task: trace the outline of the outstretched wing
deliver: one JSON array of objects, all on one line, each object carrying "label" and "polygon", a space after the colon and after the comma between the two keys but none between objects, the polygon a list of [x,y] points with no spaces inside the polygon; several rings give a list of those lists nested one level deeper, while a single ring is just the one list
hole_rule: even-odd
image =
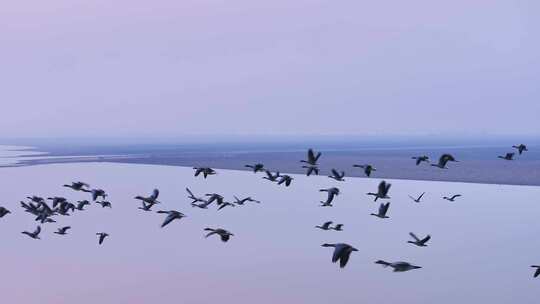
[{"label": "outstretched wing", "polygon": [[410,232],[409,235],[414,239],[416,240],[414,241],[420,242],[421,241],[414,233]]}]

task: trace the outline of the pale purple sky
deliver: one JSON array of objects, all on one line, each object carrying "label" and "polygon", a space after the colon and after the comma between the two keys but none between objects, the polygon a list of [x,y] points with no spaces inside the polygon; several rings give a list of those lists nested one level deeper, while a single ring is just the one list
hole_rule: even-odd
[{"label": "pale purple sky", "polygon": [[275,0],[271,1],[163,0],[159,1],[121,0],[79,0],[23,1],[7,0],[0,11],[0,99],[2,107],[0,137],[95,136],[173,136],[189,134],[384,134],[458,133],[465,132],[538,134],[540,109],[540,3],[536,1],[459,0],[449,1],[367,1]]}]

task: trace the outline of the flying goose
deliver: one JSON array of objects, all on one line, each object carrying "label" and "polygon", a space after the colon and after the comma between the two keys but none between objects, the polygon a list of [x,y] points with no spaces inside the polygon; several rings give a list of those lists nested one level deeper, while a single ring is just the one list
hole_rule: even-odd
[{"label": "flying goose", "polygon": [[209,197],[207,201],[209,204],[215,201],[216,201],[218,205],[219,205],[223,204],[224,200],[224,197],[222,195],[215,193],[209,193],[205,195]]},{"label": "flying goose", "polygon": [[218,211],[228,206],[233,207],[235,207],[235,204],[228,202],[221,201],[223,202],[219,204],[219,206]]},{"label": "flying goose", "polygon": [[157,213],[161,213],[168,214],[161,226],[162,229],[164,227],[176,219],[180,219],[187,216],[178,211],[172,210],[168,211],[164,211],[160,210],[161,211],[157,211]]},{"label": "flying goose", "polygon": [[430,237],[432,236],[428,235],[422,239],[418,238],[414,233],[410,232],[409,235],[415,240],[413,241],[409,241],[406,243],[410,243],[420,247],[427,247],[426,243],[432,238]]},{"label": "flying goose", "polygon": [[95,234],[99,236],[98,240],[98,244],[101,245],[103,242],[105,238],[109,236],[109,234],[104,232],[99,232],[101,233],[97,233]]},{"label": "flying goose", "polygon": [[374,263],[379,264],[384,266],[382,267],[388,267],[388,266],[394,269],[393,271],[396,272],[403,272],[416,269],[422,268],[423,267],[413,265],[407,262],[392,262],[392,263],[381,260],[379,260]]},{"label": "flying goose", "polygon": [[150,203],[145,203],[145,201],[141,201],[142,204],[143,205],[137,208],[144,211],[152,211],[151,208],[156,204]]},{"label": "flying goose", "polygon": [[425,155],[421,155],[423,156],[416,156],[411,158],[416,160],[416,164],[417,166],[421,164],[420,163],[424,162],[428,162],[429,164],[429,157]]},{"label": "flying goose", "polygon": [[389,208],[390,204],[390,202],[386,203],[381,203],[379,207],[378,212],[377,214],[373,213],[370,214],[372,215],[383,219],[388,218],[389,218],[386,214]]},{"label": "flying goose", "polygon": [[332,206],[332,204],[331,204],[335,197],[339,195],[340,194],[340,190],[338,188],[334,187],[326,189],[321,189],[318,191],[323,192],[327,192],[327,199],[324,203],[324,201],[321,201],[322,206]]},{"label": "flying goose", "polygon": [[319,175],[319,168],[316,166],[311,165],[307,166],[303,166],[301,167],[307,169],[306,175],[309,176],[313,174],[314,173],[315,175]]},{"label": "flying goose", "polygon": [[386,183],[384,180],[380,182],[378,186],[378,191],[379,192],[375,193],[370,192],[366,194],[368,195],[375,196],[374,202],[375,200],[376,202],[379,198],[384,199],[389,199],[388,193],[391,186],[391,184],[390,183]]},{"label": "flying goose", "polygon": [[411,198],[414,202],[419,203],[420,203],[422,198],[425,193],[424,191],[419,197],[415,198],[410,195],[409,194],[409,198]]},{"label": "flying goose", "polygon": [[36,239],[40,239],[39,235],[41,231],[41,227],[38,225],[36,229],[31,233],[27,231],[22,232],[22,234],[26,234],[27,235],[31,238]]},{"label": "flying goose", "polygon": [[101,208],[109,207],[107,208],[112,208],[112,204],[108,201],[96,201],[95,203],[99,204],[103,207]]},{"label": "flying goose", "polygon": [[208,207],[211,203],[212,202],[204,201],[198,204],[197,205],[195,201],[191,203],[192,207],[197,207],[203,209],[208,209]]},{"label": "flying goose", "polygon": [[312,166],[316,166],[318,165],[317,162],[321,155],[321,152],[319,152],[315,154],[314,150],[310,148],[308,151],[307,156],[307,160],[301,160],[300,162],[306,163]]},{"label": "flying goose", "polygon": [[354,251],[358,251],[357,249],[348,244],[343,243],[331,244],[326,243],[321,245],[323,247],[333,247],[334,249],[333,255],[332,258],[332,262],[335,263],[339,260],[340,262],[340,268],[344,268],[346,266],[352,252]]},{"label": "flying goose", "polygon": [[84,210],[85,210],[84,207],[86,205],[90,205],[90,202],[87,200],[84,200],[76,202],[78,203],[76,209],[81,211]]},{"label": "flying goose", "polygon": [[235,235],[224,229],[220,228],[215,229],[211,228],[206,228],[204,230],[206,231],[210,231],[210,233],[206,234],[205,237],[207,238],[212,235],[216,234],[219,235],[222,242],[226,242],[229,241],[230,237]]},{"label": "flying goose", "polygon": [[287,187],[289,187],[292,182],[293,178],[291,176],[287,175],[282,175],[279,181],[278,180],[278,185],[285,183],[286,188]]},{"label": "flying goose", "polygon": [[155,204],[160,203],[157,199],[159,195],[159,191],[158,189],[154,189],[151,195],[147,197],[140,196],[136,196],[134,199],[143,201],[144,202],[150,204]]},{"label": "flying goose", "polygon": [[265,171],[264,169],[264,165],[260,163],[256,163],[258,164],[250,165],[246,165],[243,167],[250,168],[252,169],[254,173]]},{"label": "flying goose", "polygon": [[78,181],[76,182],[72,182],[72,185],[66,184],[62,186],[70,188],[76,191],[89,191],[85,188],[91,187],[88,184],[83,182]]},{"label": "flying goose", "polygon": [[278,172],[276,172],[274,176],[269,170],[265,170],[265,172],[267,176],[263,177],[263,179],[266,179],[272,182],[277,182],[279,177],[280,177],[280,173]]},{"label": "flying goose", "polygon": [[530,267],[535,268],[536,268],[536,270],[533,276],[535,278],[539,276],[540,276],[540,266],[536,265],[533,265]]},{"label": "flying goose", "polygon": [[337,181],[345,181],[344,176],[345,176],[345,172],[343,171],[339,172],[335,169],[332,169],[331,171],[332,175],[327,176]]},{"label": "flying goose", "polygon": [[513,145],[512,148],[514,148],[518,150],[519,155],[521,155],[523,151],[528,151],[528,149],[526,145],[522,144],[518,145]]},{"label": "flying goose", "polygon": [[513,158],[515,154],[516,153],[507,153],[503,156],[498,156],[498,158],[500,158],[504,160],[513,160]]},{"label": "flying goose", "polygon": [[200,197],[196,197],[189,188],[186,187],[186,191],[189,193],[188,198],[193,199],[192,204],[197,202],[201,202],[205,203],[208,201]]},{"label": "flying goose", "polygon": [[67,234],[67,230],[72,228],[69,226],[64,226],[66,227],[58,228],[58,231],[57,231],[53,233],[61,235],[65,235]]},{"label": "flying goose", "polygon": [[252,197],[247,197],[240,200],[238,197],[234,196],[235,201],[234,203],[238,205],[243,205],[246,203],[244,202],[249,202],[260,203],[260,201],[250,198]]},{"label": "flying goose", "polygon": [[216,173],[217,172],[213,169],[208,167],[194,167],[195,172],[194,176],[196,177],[200,175],[202,173],[204,178],[206,179],[208,175],[215,175]]},{"label": "flying goose", "polygon": [[0,206],[0,218],[1,218],[10,213],[12,212],[10,211],[6,208],[2,206]]},{"label": "flying goose", "polygon": [[345,225],[342,224],[336,224],[336,226],[330,229],[332,229],[336,231],[343,231],[342,227]]},{"label": "flying goose", "polygon": [[450,197],[445,196],[442,198],[451,202],[454,202],[456,198],[463,196],[461,194],[457,194],[455,195],[454,195]]},{"label": "flying goose", "polygon": [[367,177],[371,177],[370,176],[372,172],[372,171],[376,171],[376,170],[373,166],[368,164],[364,165],[356,165],[356,164],[352,166],[355,167],[364,169],[364,172]]},{"label": "flying goose", "polygon": [[320,225],[318,225],[314,227],[322,230],[328,230],[333,229],[329,226],[334,222],[330,221],[328,221],[326,222],[319,226]]},{"label": "flying goose", "polygon": [[89,191],[91,193],[93,201],[95,201],[100,197],[104,200],[107,196],[106,192],[102,189],[93,189]]},{"label": "flying goose", "polygon": [[443,169],[448,169],[446,166],[446,165],[449,161],[454,162],[459,162],[450,154],[445,154],[441,155],[437,164],[431,164],[431,166],[434,166]]}]

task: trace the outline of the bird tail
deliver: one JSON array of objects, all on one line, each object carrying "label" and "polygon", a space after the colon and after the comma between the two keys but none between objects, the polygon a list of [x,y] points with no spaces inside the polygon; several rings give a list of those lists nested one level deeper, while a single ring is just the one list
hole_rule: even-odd
[{"label": "bird tail", "polygon": [[379,264],[384,266],[382,267],[388,267],[391,263],[381,260],[379,260],[374,263]]}]

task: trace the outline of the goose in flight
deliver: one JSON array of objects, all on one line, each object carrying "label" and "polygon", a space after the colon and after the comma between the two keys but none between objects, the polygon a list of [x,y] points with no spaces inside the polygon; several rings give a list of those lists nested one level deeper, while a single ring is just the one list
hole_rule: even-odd
[{"label": "goose in flight", "polygon": [[302,166],[302,168],[307,169],[306,174],[308,176],[313,175],[311,174],[319,175],[319,168],[316,166],[310,165],[308,166]]},{"label": "goose in flight", "polygon": [[331,204],[335,197],[339,195],[340,194],[340,190],[338,188],[334,187],[326,189],[321,189],[318,191],[323,192],[327,192],[327,199],[324,203],[324,201],[321,201],[322,206],[332,206],[332,204]]},{"label": "goose in flight", "polygon": [[540,266],[536,265],[533,265],[530,267],[535,268],[536,268],[536,270],[533,276],[534,278],[538,278],[536,277],[540,276]]},{"label": "goose in flight", "polygon": [[38,225],[36,229],[31,233],[27,231],[22,232],[22,234],[26,234],[27,235],[31,238],[36,239],[40,239],[39,235],[41,231],[41,227]]},{"label": "goose in flight", "polygon": [[379,207],[378,212],[377,214],[373,213],[370,214],[372,215],[383,219],[388,218],[390,218],[385,214],[387,214],[390,204],[390,202],[386,203],[381,203]]},{"label": "goose in flight", "polygon": [[420,203],[423,196],[424,196],[425,192],[423,192],[419,197],[415,198],[410,195],[409,194],[409,198],[411,198],[414,202],[419,203]]},{"label": "goose in flight", "polygon": [[107,208],[112,208],[112,204],[108,201],[96,201],[95,203],[99,204],[103,207],[101,208],[109,207]]},{"label": "goose in flight", "polygon": [[197,207],[203,209],[208,209],[208,206],[212,203],[205,201],[203,202],[198,204],[194,202],[191,203],[192,207]]},{"label": "goose in flight", "polygon": [[140,196],[136,196],[134,199],[143,201],[144,202],[150,204],[155,204],[160,203],[157,199],[159,195],[159,191],[158,189],[154,189],[151,195],[147,197]]},{"label": "goose in flight", "polygon": [[178,219],[178,220],[187,216],[178,211],[172,210],[168,211],[164,211],[161,210],[156,212],[159,213],[168,214],[161,226],[161,228],[165,227],[167,225],[173,221],[173,220]]},{"label": "goose in flight", "polygon": [[522,151],[528,151],[528,149],[526,145],[522,144],[518,145],[513,145],[512,148],[514,148],[518,150],[519,155],[520,155],[524,152]]},{"label": "goose in flight", "polygon": [[345,225],[342,224],[338,224],[334,227],[330,229],[332,229],[336,231],[343,231],[342,227]]},{"label": "goose in flight", "polygon": [[416,156],[411,158],[416,160],[416,164],[417,166],[421,164],[422,162],[426,162],[429,163],[429,157],[425,155],[421,155],[423,156]]},{"label": "goose in flight", "polygon": [[146,203],[145,201],[141,201],[142,204],[143,205],[137,208],[144,211],[152,211],[151,208],[156,204],[154,203]]},{"label": "goose in flight", "polygon": [[317,162],[321,155],[321,152],[315,153],[313,149],[310,148],[308,151],[307,156],[307,160],[301,160],[300,162],[306,163],[312,166],[316,166],[318,165]]},{"label": "goose in flight", "polygon": [[434,166],[443,169],[448,169],[446,166],[449,161],[454,162],[459,162],[450,154],[444,154],[442,155],[441,155],[437,164],[431,164],[431,166]]},{"label": "goose in flight", "polygon": [[372,165],[367,164],[365,165],[356,165],[356,164],[352,167],[362,168],[364,172],[367,177],[371,177],[370,176],[372,172],[372,171],[376,171],[376,167],[375,169]]},{"label": "goose in flight", "polygon": [[193,200],[192,203],[192,204],[197,202],[201,202],[205,203],[208,201],[200,197],[196,197],[189,188],[186,187],[186,191],[189,193],[188,198]]},{"label": "goose in flight", "polygon": [[209,193],[205,195],[209,197],[207,201],[208,203],[209,204],[210,204],[215,201],[216,201],[218,205],[220,205],[224,203],[224,198],[222,195],[215,193]]},{"label": "goose in flight", "polygon": [[6,208],[2,206],[0,206],[0,218],[1,218],[10,213],[12,212],[10,211]]},{"label": "goose in flight", "polygon": [[463,196],[461,194],[457,194],[455,195],[454,195],[450,197],[445,196],[442,198],[451,202],[454,202],[456,198]]},{"label": "goose in flight", "polygon": [[91,193],[93,201],[95,201],[99,198],[101,197],[104,200],[108,196],[104,190],[102,189],[91,189],[93,190],[89,191]]},{"label": "goose in flight", "polygon": [[265,170],[265,172],[267,176],[263,177],[263,179],[266,179],[272,182],[277,182],[279,177],[280,177],[280,173],[278,172],[277,172],[274,174],[268,170]]},{"label": "goose in flight", "polygon": [[83,200],[81,201],[76,202],[78,203],[76,209],[80,211],[81,211],[85,210],[83,206],[90,205],[90,202],[87,200]]},{"label": "goose in flight", "polygon": [[200,175],[202,173],[204,178],[206,179],[209,175],[215,175],[216,173],[217,172],[213,169],[208,167],[194,167],[195,172],[194,176],[196,177]]},{"label": "goose in flight", "polygon": [[58,231],[54,232],[56,234],[61,235],[65,235],[67,234],[67,230],[71,229],[71,227],[69,226],[64,226],[66,227],[58,228]]},{"label": "goose in flight", "polygon": [[72,182],[72,184],[71,185],[67,184],[63,185],[63,187],[67,187],[72,189],[76,191],[88,191],[90,190],[85,189],[90,187],[88,184],[83,182],[78,181],[76,182]]},{"label": "goose in flight", "polygon": [[215,234],[219,235],[222,242],[226,242],[229,241],[230,237],[235,235],[224,229],[220,228],[215,229],[211,228],[206,228],[203,230],[207,231],[211,231],[209,233],[205,235],[205,238],[207,238],[212,235],[216,235]]},{"label": "goose in flight", "polygon": [[335,169],[332,169],[331,171],[332,175],[327,176],[337,181],[345,181],[344,176],[345,176],[345,172],[343,171],[339,172]]},{"label": "goose in flight", "polygon": [[235,201],[234,203],[238,205],[243,205],[247,202],[261,203],[260,202],[260,201],[250,198],[252,197],[248,197],[241,199],[237,198],[239,197],[234,196]]},{"label": "goose in flight", "polygon": [[254,173],[265,171],[264,166],[262,163],[256,163],[258,164],[250,165],[246,165],[243,167],[250,168],[251,168]]},{"label": "goose in flight", "polygon": [[288,187],[291,185],[293,178],[291,176],[287,175],[282,175],[279,181],[278,180],[278,185],[285,183],[285,186]]},{"label": "goose in flight", "polygon": [[98,244],[101,245],[105,239],[105,238],[109,236],[109,234],[104,232],[99,232],[101,233],[96,233],[96,236],[97,234],[99,238],[98,239]]},{"label": "goose in flight", "polygon": [[328,221],[326,222],[319,226],[320,225],[318,225],[314,227],[322,230],[327,230],[325,231],[332,229],[330,226],[333,222],[332,221]]},{"label": "goose in flight", "polygon": [[340,268],[344,268],[347,264],[350,257],[350,254],[354,251],[358,251],[357,249],[348,244],[343,243],[331,244],[326,243],[321,245],[323,247],[333,247],[334,249],[333,255],[332,258],[332,262],[335,263],[339,260],[340,262]]},{"label": "goose in flight", "polygon": [[432,236],[428,235],[422,239],[418,238],[414,233],[410,232],[409,235],[415,240],[413,241],[409,241],[406,243],[410,243],[420,247],[427,247],[426,243],[432,238],[430,237]]},{"label": "goose in flight", "polygon": [[366,194],[369,195],[370,195],[375,197],[374,201],[377,201],[379,198],[384,199],[389,199],[388,193],[391,186],[392,185],[383,180],[383,181],[380,182],[378,186],[378,191],[379,192],[375,193],[370,192]]},{"label": "goose in flight", "polygon": [[423,267],[413,265],[407,262],[392,262],[392,263],[381,260],[379,260],[374,263],[378,264],[383,265],[383,267],[392,267],[394,272],[403,272],[421,268]]},{"label": "goose in flight", "polygon": [[513,160],[513,158],[515,154],[516,153],[507,153],[503,156],[498,156],[498,158],[500,158],[504,160]]},{"label": "goose in flight", "polygon": [[223,202],[219,204],[219,206],[218,211],[223,209],[224,208],[228,206],[232,207],[236,207],[235,206],[233,203],[221,201]]}]

